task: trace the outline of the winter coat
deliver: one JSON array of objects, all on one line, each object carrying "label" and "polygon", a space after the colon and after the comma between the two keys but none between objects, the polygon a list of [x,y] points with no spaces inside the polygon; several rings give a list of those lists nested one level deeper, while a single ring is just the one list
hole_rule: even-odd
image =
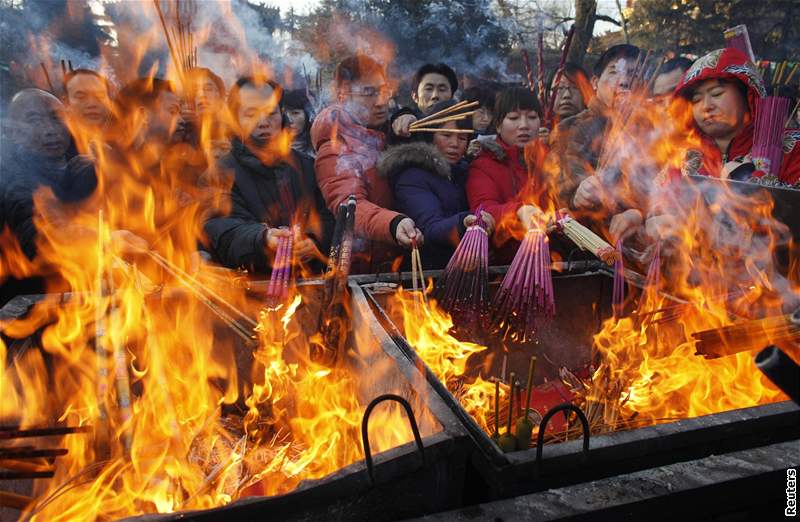
[{"label": "winter coat", "polygon": [[599,98],[594,96],[585,110],[560,122],[552,142],[548,163],[557,165],[555,185],[559,207],[573,208],[572,201],[580,183],[593,174],[598,163],[609,125],[608,108]]},{"label": "winter coat", "polygon": [[[296,152],[272,165],[266,165],[236,138],[230,152],[219,161],[219,170],[232,172],[234,182],[226,195],[230,200],[230,210],[227,214],[214,216],[206,221],[205,228],[213,255],[224,265],[231,268],[243,267],[262,273],[269,272],[271,264],[265,244],[265,231],[269,228],[274,228],[296,224],[314,241],[323,254],[327,254],[332,233],[333,217],[327,210],[315,182],[313,160]],[[320,271],[321,265],[317,264],[310,269]]]},{"label": "winter coat", "polygon": [[354,195],[357,201],[355,232],[353,273],[390,270],[392,261],[403,254],[395,240],[396,226],[405,216],[391,209],[394,203],[388,179],[377,174],[376,166],[380,153],[385,147],[384,134],[363,126],[339,104],[324,109],[315,120],[311,131],[312,143],[317,152],[315,162],[317,182],[328,207],[334,214],[341,203],[345,203],[349,195]]},{"label": "winter coat", "polygon": [[[496,224],[496,231],[492,238],[495,250],[492,262],[496,264],[510,264],[519,242],[511,238],[519,226],[516,212],[523,203],[533,202],[531,198],[536,185],[541,182],[530,178],[528,168],[525,163],[524,152],[517,147],[509,146],[498,136],[495,142],[484,143],[481,151],[469,166],[466,190],[470,211],[475,212],[481,207],[493,216]],[[542,155],[540,150],[535,156]]]},{"label": "winter coat", "polygon": [[466,176],[466,165],[462,163],[451,166],[433,145],[424,143],[411,143],[391,147],[384,152],[378,164],[378,172],[389,179],[395,196],[396,208],[413,220],[424,235],[425,241],[421,251],[421,260],[425,269],[443,268],[448,262],[465,231],[463,220],[469,213],[465,190]]},{"label": "winter coat", "polygon": [[78,155],[69,160],[64,167],[55,167],[46,159],[27,151],[15,150],[6,155],[3,161],[2,177],[3,193],[3,213],[8,226],[17,239],[22,250],[29,259],[33,260],[36,256],[36,240],[38,235],[33,216],[45,212],[49,215],[58,215],[49,211],[58,209],[38,209],[34,207],[34,195],[39,189],[46,188],[52,190],[55,199],[50,202],[55,206],[76,204],[88,199],[94,192],[97,186],[97,180],[93,164],[86,156]]},{"label": "winter coat", "polygon": [[675,92],[676,97],[687,98],[693,89],[702,82],[712,79],[736,79],[747,88],[747,101],[752,119],[731,142],[726,151],[720,151],[713,139],[702,132],[694,120],[690,111],[686,111],[688,120],[685,124],[689,141],[700,145],[688,149],[680,169],[668,169],[658,179],[662,183],[688,175],[695,174],[751,181],[756,183],[783,186],[800,186],[800,129],[790,129],[784,130],[783,149],[784,154],[778,176],[768,176],[753,163],[751,152],[753,145],[757,100],[766,96],[766,90],[758,70],[746,56],[736,49],[728,48],[714,51],[696,61],[686,72]]}]

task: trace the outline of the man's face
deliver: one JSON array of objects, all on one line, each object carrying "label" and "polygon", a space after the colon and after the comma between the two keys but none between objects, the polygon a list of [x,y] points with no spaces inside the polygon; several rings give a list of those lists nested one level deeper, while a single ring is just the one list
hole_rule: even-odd
[{"label": "man's face", "polygon": [[732,83],[712,79],[700,83],[693,92],[690,99],[694,119],[698,126],[704,133],[713,138],[732,138],[743,128],[749,113],[746,100],[738,88]]},{"label": "man's face", "polygon": [[161,92],[150,113],[148,122],[147,135],[148,140],[156,140],[165,143],[175,143],[183,140],[185,136],[186,123],[182,116],[180,99],[174,93],[168,92]]},{"label": "man's face", "polygon": [[83,124],[95,127],[103,126],[108,119],[111,109],[111,101],[106,86],[102,80],[96,76],[89,74],[76,74],[66,85],[67,100],[70,113],[78,117]]},{"label": "man's face", "polygon": [[412,97],[422,112],[427,113],[430,108],[440,101],[446,101],[451,99],[453,95],[450,83],[444,75],[436,73],[428,73],[422,77],[418,86],[416,92],[412,93]]},{"label": "man's face", "polygon": [[202,77],[196,81],[195,88],[196,88],[195,103],[196,112],[201,115],[207,112],[212,112],[216,110],[221,106],[222,100],[222,94],[216,84],[210,78]]},{"label": "man's face", "polygon": [[353,115],[369,128],[378,128],[385,124],[388,119],[388,101],[390,92],[383,76],[378,74],[373,74],[352,82],[345,82],[342,86],[341,95],[345,104]]},{"label": "man's face", "polygon": [[557,86],[552,87],[555,94],[554,109],[556,114],[561,119],[567,118],[580,112],[586,108],[579,88],[566,75],[562,75]]},{"label": "man's face", "polygon": [[289,127],[295,135],[300,134],[304,130],[306,123],[306,115],[304,109],[286,109],[286,115],[288,119],[288,125]]},{"label": "man's face", "polygon": [[608,107],[614,107],[615,101],[619,98],[623,98],[629,92],[631,79],[635,64],[636,59],[622,57],[611,60],[604,69],[599,78],[595,77],[592,81],[595,89],[597,98]]},{"label": "man's face", "polygon": [[278,100],[276,94],[269,84],[258,87],[251,85],[246,85],[239,90],[240,103],[237,113],[238,121],[241,127],[242,135],[247,136],[258,144],[265,144],[275,137],[281,130],[282,119]]},{"label": "man's face", "polygon": [[654,104],[663,109],[668,108],[672,95],[679,83],[684,73],[682,69],[676,69],[667,73],[661,74],[656,77],[653,84],[653,91],[652,96]]},{"label": "man's face", "polygon": [[55,160],[63,158],[69,145],[69,134],[62,121],[63,113],[63,107],[59,101],[43,96],[31,96],[21,102],[13,121],[14,127],[12,139],[15,143],[34,152]]}]

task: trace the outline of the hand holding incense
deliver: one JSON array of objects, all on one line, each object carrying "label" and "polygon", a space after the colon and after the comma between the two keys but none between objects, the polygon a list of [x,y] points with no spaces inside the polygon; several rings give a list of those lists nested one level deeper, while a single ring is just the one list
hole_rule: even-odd
[{"label": "hand holding incense", "polygon": [[555,314],[555,306],[551,270],[551,262],[547,236],[542,230],[536,228],[528,231],[513,260],[492,302],[491,310],[493,311],[491,323],[493,329],[511,337],[515,341],[524,342],[533,338],[543,322],[552,319]]},{"label": "hand holding incense", "polygon": [[471,328],[480,326],[485,321],[488,302],[488,239],[487,224],[481,216],[482,207],[478,207],[475,224],[469,226],[439,280],[435,292],[441,308],[450,314],[460,327]]},{"label": "hand holding incense", "polygon": [[592,231],[571,217],[567,215],[557,220],[558,227],[573,243],[582,250],[588,251],[611,267],[617,259],[621,257],[621,253]]},{"label": "hand holding incense", "polygon": [[291,234],[278,237],[278,245],[273,263],[271,276],[267,290],[266,299],[268,307],[274,308],[284,302],[288,296],[289,282],[291,278],[294,240],[293,236]]}]

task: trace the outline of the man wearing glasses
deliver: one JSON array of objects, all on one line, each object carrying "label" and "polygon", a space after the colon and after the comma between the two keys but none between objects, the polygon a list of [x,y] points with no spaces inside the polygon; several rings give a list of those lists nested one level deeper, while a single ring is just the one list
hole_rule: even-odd
[{"label": "man wearing glasses", "polygon": [[410,248],[413,242],[421,245],[423,237],[413,220],[393,210],[393,198],[388,181],[377,174],[376,163],[385,146],[384,130],[388,119],[388,101],[390,93],[383,66],[365,55],[355,55],[344,60],[336,67],[335,80],[337,103],[323,110],[315,121],[311,131],[312,143],[317,153],[315,165],[318,184],[329,209],[333,212],[352,194],[357,200],[355,231],[358,239],[354,244],[353,272],[375,272],[392,270],[395,259],[403,255],[401,248]]}]

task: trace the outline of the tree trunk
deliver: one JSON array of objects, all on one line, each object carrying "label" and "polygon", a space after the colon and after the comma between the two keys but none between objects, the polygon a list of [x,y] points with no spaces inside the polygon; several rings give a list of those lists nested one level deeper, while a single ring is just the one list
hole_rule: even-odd
[{"label": "tree trunk", "polygon": [[587,49],[593,34],[597,4],[597,0],[575,0],[575,34],[568,55],[568,60],[577,64],[582,65]]}]

